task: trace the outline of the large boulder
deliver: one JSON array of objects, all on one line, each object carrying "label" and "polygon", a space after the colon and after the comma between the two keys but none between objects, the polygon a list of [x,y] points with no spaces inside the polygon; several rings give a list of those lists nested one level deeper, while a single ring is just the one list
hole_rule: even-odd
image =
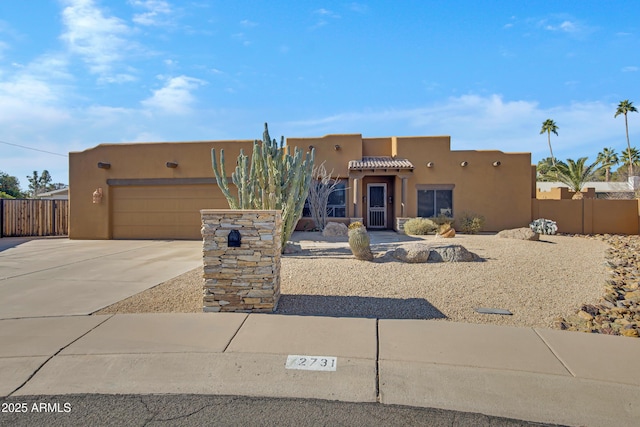
[{"label": "large boulder", "polygon": [[333,222],[328,222],[321,234],[325,237],[344,237],[348,236],[348,228],[345,224],[341,223]]},{"label": "large boulder", "polygon": [[496,236],[502,238],[507,238],[523,240],[538,241],[539,239],[539,234],[534,232],[528,227],[522,227],[522,228],[503,230],[499,232]]},{"label": "large boulder", "polygon": [[470,252],[460,244],[430,244],[414,243],[401,245],[392,252],[392,257],[400,261],[410,263],[439,262],[466,262],[477,261],[481,258],[477,254]]},{"label": "large boulder", "polygon": [[428,261],[431,250],[428,244],[413,243],[415,244],[404,244],[395,249],[392,253],[393,258],[397,259],[403,262],[412,263],[423,263]]}]

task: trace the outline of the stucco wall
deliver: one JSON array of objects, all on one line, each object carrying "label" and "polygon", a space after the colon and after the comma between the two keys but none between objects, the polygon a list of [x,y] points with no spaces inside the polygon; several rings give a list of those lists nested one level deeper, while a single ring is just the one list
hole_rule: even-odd
[{"label": "stucco wall", "polygon": [[[348,181],[347,198],[347,217],[362,216],[366,189],[361,178],[355,183],[353,177],[349,178],[348,161],[359,160],[364,156],[395,156],[402,159],[409,159],[414,165],[414,171],[408,174],[405,210],[401,213],[402,182],[393,171],[376,173],[394,177],[389,182],[393,200],[388,221],[392,225],[395,216],[413,217],[417,215],[417,186],[423,184],[437,184],[454,185],[453,196],[454,216],[466,211],[483,215],[486,220],[485,231],[493,231],[524,226],[531,221],[531,157],[529,153],[505,153],[498,151],[451,151],[449,136],[364,138],[359,133],[311,138],[289,138],[286,145],[307,151],[311,145],[316,149],[316,165],[324,162],[328,171]],[[114,199],[124,192],[113,190],[125,186],[166,186],[166,199],[181,189],[199,193],[194,186],[211,185],[211,197],[198,202],[190,199],[196,209],[225,209],[228,205],[216,185],[211,165],[211,148],[225,149],[227,176],[230,176],[241,148],[250,156],[253,141],[207,141],[203,142],[121,144],[105,144],[80,152],[70,153],[70,237],[77,239],[108,239],[114,237],[114,216],[121,215],[119,210],[114,213]],[[98,187],[103,189],[102,203],[92,204],[92,194]],[[353,212],[356,187],[360,190],[356,202],[358,212]],[[98,162],[110,163],[110,169],[97,168]],[[158,201],[139,203],[145,210]],[[179,164],[176,168],[166,168],[167,161]],[[119,231],[123,229],[121,221],[116,221]],[[459,166],[462,161],[468,162],[466,167]],[[425,166],[429,162],[434,163],[432,168]],[[492,166],[498,160],[501,166]]]},{"label": "stucco wall", "polygon": [[[108,185],[107,180],[129,180],[132,184],[141,179],[170,180],[182,179],[182,185],[189,185],[190,179],[214,179],[211,161],[211,149],[215,147],[219,155],[219,149],[224,149],[228,176],[234,170],[235,160],[243,147],[246,154],[250,154],[253,141],[208,141],[202,142],[117,144],[103,144],[81,152],[73,152],[69,154],[70,208],[70,227],[69,236],[73,239],[112,239],[112,207],[113,185]],[[103,189],[102,201],[96,204],[92,203],[92,194],[98,187]],[[212,199],[221,199],[220,190],[211,182]],[[109,163],[110,169],[101,169],[97,167],[98,162]],[[204,202],[200,209],[213,208],[223,208],[226,206],[211,206]],[[179,167],[173,168],[165,167],[167,162],[177,162]],[[142,181],[144,185],[155,184]],[[167,192],[167,197],[171,198],[171,192]],[[156,181],[156,185],[163,181]]]},{"label": "stucco wall", "polygon": [[559,233],[598,234],[608,233],[615,234],[638,234],[639,230],[638,216],[639,200],[617,200],[595,199],[571,200],[564,199],[560,200],[552,200],[532,199],[532,219],[544,218],[556,221]]},{"label": "stucco wall", "polygon": [[[530,223],[531,205],[531,157],[529,153],[505,153],[498,151],[450,151],[450,137],[396,137],[395,150],[397,157],[410,159],[415,167],[412,178],[408,180],[407,197],[407,212],[404,216],[415,216],[417,209],[417,184],[454,184],[453,197],[454,217],[466,211],[485,216],[485,231],[498,231],[508,228],[522,227]],[[500,161],[500,166],[493,166],[494,161]],[[466,161],[468,166],[462,167],[461,163]],[[433,163],[433,167],[426,167],[429,162]]]},{"label": "stucco wall", "polygon": [[348,161],[354,159],[360,159],[362,156],[362,136],[359,134],[347,134],[343,135],[328,135],[323,137],[313,138],[287,138],[287,147],[297,147],[305,152],[308,151],[310,146],[313,146],[315,150],[315,164],[318,165],[323,162],[326,169],[329,172],[333,171],[333,176],[338,176],[343,178],[348,177]]}]

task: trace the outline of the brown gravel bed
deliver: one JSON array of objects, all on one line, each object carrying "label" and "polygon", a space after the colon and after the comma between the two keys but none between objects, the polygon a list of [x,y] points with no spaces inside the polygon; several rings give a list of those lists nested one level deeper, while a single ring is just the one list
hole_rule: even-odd
[{"label": "brown gravel bed", "polygon": [[[443,319],[464,322],[536,327],[553,327],[558,318],[571,316],[583,305],[596,303],[602,295],[608,272],[606,261],[607,244],[603,240],[566,236],[541,236],[541,242],[533,242],[498,238],[494,235],[459,235],[449,241],[463,246],[482,257],[483,262],[408,264],[393,262],[367,262],[354,260],[345,241],[326,242],[316,233],[296,233],[303,252],[283,256],[281,270],[281,297],[277,312],[283,314],[359,317]],[[202,274],[198,268],[101,310],[95,314],[119,313],[202,312]],[[473,310],[478,307],[508,309],[512,316],[480,314]],[[393,247],[393,243],[372,245],[372,250],[380,254]],[[424,240],[430,241],[434,236],[426,236]]]}]

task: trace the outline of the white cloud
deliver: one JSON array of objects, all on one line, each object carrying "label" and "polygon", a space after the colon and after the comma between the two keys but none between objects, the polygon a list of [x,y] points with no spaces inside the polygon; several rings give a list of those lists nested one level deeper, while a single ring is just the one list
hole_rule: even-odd
[{"label": "white cloud", "polygon": [[9,50],[10,45],[2,41],[0,41],[0,59],[3,59],[4,57],[4,52],[7,50]]},{"label": "white cloud", "polygon": [[315,10],[314,9],[313,14],[319,16],[318,21],[309,29],[314,30],[320,28],[328,24],[327,19],[339,19],[341,16],[329,10],[322,8],[319,9]]},{"label": "white cloud", "polygon": [[640,68],[636,66],[625,66],[627,67],[623,67],[622,70],[624,72],[637,72]]},{"label": "white cloud", "polygon": [[315,14],[328,17],[335,18],[340,18],[340,16],[329,10],[322,8],[314,11]]},{"label": "white cloud", "polygon": [[575,38],[581,38],[595,32],[597,28],[580,21],[571,18],[564,15],[554,15],[548,18],[542,19],[537,21],[536,25],[544,30],[557,33],[563,33]]},{"label": "white cloud", "polygon": [[614,119],[615,105],[602,102],[578,102],[552,108],[541,108],[536,101],[506,101],[499,95],[488,96],[468,95],[455,97],[420,108],[348,112],[315,119],[286,122],[281,127],[286,135],[297,136],[323,135],[333,133],[361,133],[366,137],[425,135],[451,135],[453,150],[499,150],[509,152],[530,152],[534,163],[549,155],[546,138],[539,134],[542,122],[548,118],[553,119],[559,127],[559,136],[552,138],[554,153],[558,158],[589,156],[592,161],[603,147],[615,147],[618,151],[624,147],[624,125]]},{"label": "white cloud", "polygon": [[130,4],[135,7],[145,9],[146,11],[142,13],[134,14],[133,19],[134,22],[140,25],[149,26],[162,26],[171,25],[171,19],[174,13],[174,12],[171,6],[167,1],[161,0],[129,0]]},{"label": "white cloud", "polygon": [[249,46],[251,43],[251,41],[247,39],[246,34],[241,32],[239,33],[232,34],[232,38],[237,40],[241,42],[245,46]]},{"label": "white cloud", "polygon": [[249,28],[258,26],[259,25],[255,22],[246,19],[239,22],[244,27],[245,27]]},{"label": "white cloud", "polygon": [[348,8],[352,11],[358,13],[367,13],[369,9],[367,5],[361,3],[353,2],[348,5]]},{"label": "white cloud", "polygon": [[202,80],[182,75],[177,77],[166,79],[165,85],[160,89],[153,91],[153,95],[146,100],[142,101],[142,105],[150,109],[173,114],[188,114],[191,110],[191,106],[194,102],[195,98],[192,93],[199,87],[207,83]]},{"label": "white cloud", "polygon": [[[66,6],[62,12],[62,17],[65,27],[65,31],[60,38],[66,42],[71,53],[81,56],[88,66],[91,73],[99,75],[103,81],[110,81],[109,77],[113,72],[113,68],[125,59],[125,53],[132,50],[133,43],[124,38],[132,32],[124,21],[114,16],[108,16],[94,4],[93,0],[65,0]],[[110,80],[117,81],[127,81],[121,77]]]}]

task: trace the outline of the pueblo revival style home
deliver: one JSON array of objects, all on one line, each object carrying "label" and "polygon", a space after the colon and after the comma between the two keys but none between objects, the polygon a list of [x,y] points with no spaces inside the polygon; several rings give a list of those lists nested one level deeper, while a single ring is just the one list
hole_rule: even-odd
[{"label": "pueblo revival style home", "polygon": [[[287,146],[307,150],[315,147],[315,165],[323,164],[341,183],[328,202],[331,220],[347,223],[355,218],[361,219],[369,229],[398,229],[406,218],[429,217],[445,214],[455,218],[464,212],[482,215],[486,220],[484,230],[494,231],[525,226],[531,221],[531,204],[535,194],[535,168],[531,168],[531,153],[507,153],[496,151],[450,150],[450,136],[394,137],[364,138],[359,133],[310,138],[287,138]],[[211,164],[211,149],[224,149],[227,174],[231,172],[241,148],[247,154],[251,154],[253,140],[164,143],[102,144],[84,151],[70,153],[70,239],[200,239],[200,209],[227,209],[228,203],[217,186]],[[297,229],[309,229],[311,221],[306,209]]]}]

